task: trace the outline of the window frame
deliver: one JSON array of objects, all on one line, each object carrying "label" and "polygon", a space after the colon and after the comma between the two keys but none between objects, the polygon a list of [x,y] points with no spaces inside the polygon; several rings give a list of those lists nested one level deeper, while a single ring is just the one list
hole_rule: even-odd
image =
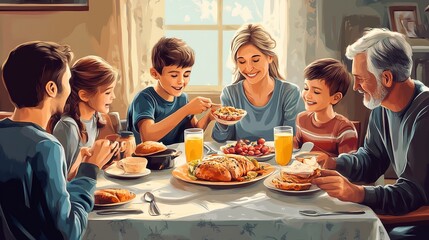
[{"label": "window frame", "polygon": [[223,61],[223,46],[224,48],[223,35],[224,31],[235,31],[239,29],[242,25],[231,24],[227,25],[223,24],[223,0],[217,0],[217,24],[205,24],[183,25],[179,24],[175,25],[164,25],[165,31],[174,30],[178,31],[183,30],[213,30],[217,31],[218,39],[218,60],[217,58],[218,66],[218,86],[208,86],[198,85],[193,86],[188,84],[186,91],[189,92],[207,93],[220,92],[222,91],[225,79],[223,79],[223,69],[226,68],[226,64]]}]

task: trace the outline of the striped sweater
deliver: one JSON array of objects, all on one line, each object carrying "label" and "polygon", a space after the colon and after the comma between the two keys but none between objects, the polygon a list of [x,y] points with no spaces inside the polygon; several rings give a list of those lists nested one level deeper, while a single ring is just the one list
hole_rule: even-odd
[{"label": "striped sweater", "polygon": [[313,151],[321,151],[333,157],[337,157],[341,153],[347,153],[354,152],[358,147],[358,134],[353,124],[345,117],[339,114],[329,121],[325,123],[319,123],[314,120],[314,112],[305,111],[300,113],[297,117],[296,122],[296,132],[294,142],[294,146],[300,148],[304,142],[313,142],[314,146]]}]

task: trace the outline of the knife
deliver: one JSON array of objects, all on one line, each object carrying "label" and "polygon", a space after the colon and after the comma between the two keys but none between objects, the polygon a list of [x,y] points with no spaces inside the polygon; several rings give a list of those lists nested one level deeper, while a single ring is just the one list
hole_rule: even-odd
[{"label": "knife", "polygon": [[96,213],[99,215],[105,215],[122,214],[139,214],[143,213],[143,211],[139,209],[116,209],[114,210],[107,210],[97,211]]}]

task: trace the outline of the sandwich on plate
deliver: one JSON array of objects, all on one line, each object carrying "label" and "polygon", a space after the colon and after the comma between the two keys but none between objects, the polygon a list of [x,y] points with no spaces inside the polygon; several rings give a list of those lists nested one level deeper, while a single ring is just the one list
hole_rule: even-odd
[{"label": "sandwich on plate", "polygon": [[284,190],[300,191],[304,190],[308,190],[311,186],[311,181],[315,178],[321,175],[320,171],[320,167],[315,158],[313,159],[306,159],[302,162],[298,161],[294,161],[289,165],[281,168],[279,176],[273,179],[272,182],[276,188]]}]

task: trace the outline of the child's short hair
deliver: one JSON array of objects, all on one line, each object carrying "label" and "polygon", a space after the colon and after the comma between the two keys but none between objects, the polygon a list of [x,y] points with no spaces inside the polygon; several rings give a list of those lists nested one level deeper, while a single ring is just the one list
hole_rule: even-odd
[{"label": "child's short hair", "polygon": [[304,76],[306,80],[313,80],[317,79],[324,80],[326,85],[328,86],[329,90],[331,96],[337,92],[341,92],[344,98],[346,94],[352,79],[350,74],[347,69],[342,63],[337,60],[330,58],[323,58],[315,61],[311,63],[305,68],[304,72]]},{"label": "child's short hair", "polygon": [[165,66],[169,66],[176,65],[183,68],[193,66],[195,59],[194,51],[181,39],[175,38],[170,38],[162,37],[155,45],[152,50],[152,65],[159,74],[162,74],[162,71]]}]

